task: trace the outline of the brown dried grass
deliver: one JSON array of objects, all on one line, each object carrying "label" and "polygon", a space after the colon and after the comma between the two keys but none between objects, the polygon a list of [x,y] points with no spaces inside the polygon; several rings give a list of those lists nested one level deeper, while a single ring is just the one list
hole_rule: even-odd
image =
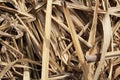
[{"label": "brown dried grass", "polygon": [[119,80],[120,76],[120,30],[120,0],[52,0],[0,0],[0,68],[0,79],[3,80]]}]

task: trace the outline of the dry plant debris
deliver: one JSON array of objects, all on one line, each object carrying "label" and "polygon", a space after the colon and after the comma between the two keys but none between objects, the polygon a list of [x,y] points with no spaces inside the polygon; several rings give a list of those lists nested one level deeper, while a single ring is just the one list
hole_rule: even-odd
[{"label": "dry plant debris", "polygon": [[0,0],[0,80],[119,80],[120,78],[120,20],[120,0]]}]

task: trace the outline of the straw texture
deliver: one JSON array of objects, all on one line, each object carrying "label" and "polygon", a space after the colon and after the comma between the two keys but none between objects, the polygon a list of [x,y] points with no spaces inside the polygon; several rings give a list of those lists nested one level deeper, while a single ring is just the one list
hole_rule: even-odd
[{"label": "straw texture", "polygon": [[120,78],[120,20],[120,0],[0,0],[0,80],[119,80]]}]

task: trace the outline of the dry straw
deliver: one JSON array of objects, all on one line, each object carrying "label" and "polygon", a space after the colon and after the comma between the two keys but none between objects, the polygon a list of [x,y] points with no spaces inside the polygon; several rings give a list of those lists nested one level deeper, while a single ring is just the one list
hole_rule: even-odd
[{"label": "dry straw", "polygon": [[119,68],[120,62],[120,0],[0,0],[0,80],[70,80],[119,80],[120,76],[120,66]]}]

